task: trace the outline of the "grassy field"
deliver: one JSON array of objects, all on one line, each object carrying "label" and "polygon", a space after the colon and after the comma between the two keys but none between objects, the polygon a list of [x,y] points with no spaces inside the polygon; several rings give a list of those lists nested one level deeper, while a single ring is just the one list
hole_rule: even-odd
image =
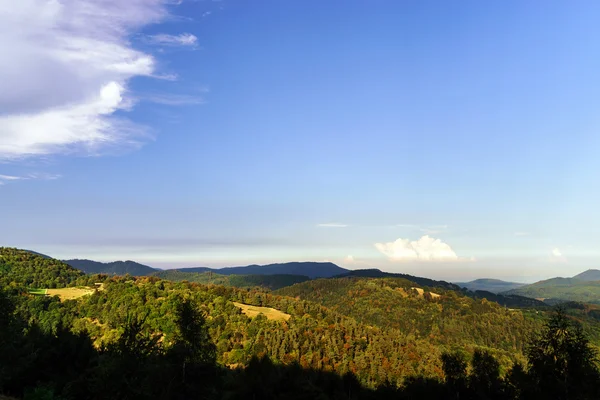
[{"label": "grassy field", "polygon": [[[54,296],[59,296],[61,301],[80,298],[85,295],[92,294],[94,291],[94,289],[89,287],[70,287],[72,288],[50,289],[29,289],[29,293],[34,295],[38,295],[45,296],[43,295]],[[99,290],[103,290],[100,287]]]},{"label": "grassy field", "polygon": [[72,288],[52,289],[46,289],[47,295],[54,296],[59,296],[62,301],[80,298],[80,297],[94,293],[94,289],[87,287],[70,287]]},{"label": "grassy field", "polygon": [[235,302],[233,304],[238,307],[241,308],[243,313],[249,317],[254,317],[261,313],[270,320],[285,321],[289,319],[290,315],[282,312],[278,310],[272,308],[255,306],[247,305]]}]

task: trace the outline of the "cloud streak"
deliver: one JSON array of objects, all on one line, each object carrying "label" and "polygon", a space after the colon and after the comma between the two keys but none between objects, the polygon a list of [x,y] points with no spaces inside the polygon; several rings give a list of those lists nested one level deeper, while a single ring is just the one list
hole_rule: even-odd
[{"label": "cloud streak", "polygon": [[375,243],[374,247],[392,261],[401,262],[419,261],[420,262],[442,262],[463,261],[450,246],[439,239],[433,238],[426,234],[419,239],[414,241],[407,239],[400,238],[392,242],[382,243]]},{"label": "cloud streak", "polygon": [[43,173],[31,173],[23,176],[7,175],[0,174],[0,185],[3,185],[7,183],[12,182],[27,180],[53,180],[58,179],[61,177],[60,175]]},{"label": "cloud streak", "polygon": [[178,35],[162,34],[150,35],[146,37],[146,41],[151,44],[167,46],[174,46],[193,47],[197,47],[197,38],[195,35],[188,33],[183,33]]},{"label": "cloud streak", "polygon": [[[155,60],[151,55],[134,49],[127,37],[146,25],[160,22],[169,15],[163,0],[64,0],[60,1],[22,0],[0,8],[0,46],[3,50],[0,59],[0,160],[11,160],[34,156],[63,153],[99,154],[110,149],[137,148],[151,137],[146,129],[114,114],[131,109],[134,102],[127,89],[127,83],[131,78],[139,76],[156,77]],[[194,41],[191,37],[183,36],[180,40],[184,42]]]},{"label": "cloud streak", "polygon": [[321,223],[316,225],[318,226],[316,227],[327,228],[345,228],[349,226],[350,225],[339,223]]}]

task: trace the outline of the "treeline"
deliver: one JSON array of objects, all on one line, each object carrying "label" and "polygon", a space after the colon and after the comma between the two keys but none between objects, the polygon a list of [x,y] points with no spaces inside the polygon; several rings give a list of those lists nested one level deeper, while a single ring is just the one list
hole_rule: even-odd
[{"label": "treeline", "polygon": [[488,352],[478,349],[469,360],[460,352],[442,353],[441,358],[442,377],[435,378],[416,375],[408,377],[400,384],[385,383],[372,387],[365,387],[351,370],[343,374],[334,373],[322,368],[303,367],[297,362],[286,364],[272,361],[266,356],[254,356],[245,367],[227,368],[218,365],[216,349],[207,326],[209,318],[194,300],[178,296],[170,319],[174,328],[170,338],[150,333],[145,329],[148,317],[129,314],[123,323],[118,337],[111,343],[97,347],[86,333],[73,333],[66,327],[43,328],[35,320],[27,321],[20,315],[18,304],[23,301],[19,293],[0,291],[0,393],[27,400],[112,399],[407,399],[582,399],[597,399],[600,395],[600,375],[595,354],[581,330],[559,311],[548,321],[542,331],[526,347],[527,365],[515,364],[503,375],[498,361]]}]

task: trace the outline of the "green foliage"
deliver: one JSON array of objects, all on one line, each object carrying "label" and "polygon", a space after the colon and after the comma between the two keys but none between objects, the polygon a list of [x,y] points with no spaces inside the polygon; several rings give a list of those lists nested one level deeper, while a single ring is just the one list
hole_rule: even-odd
[{"label": "green foliage", "polygon": [[575,301],[589,303],[600,304],[600,281],[588,281],[572,278],[554,278],[548,280],[542,281],[505,292],[505,294],[514,294],[532,298],[561,301]]},{"label": "green foliage", "polygon": [[539,336],[533,341],[527,349],[527,356],[529,364],[529,373],[534,391],[539,398],[550,397],[555,399],[588,398],[592,396],[600,396],[597,383],[600,382],[597,353],[590,345],[580,326],[572,322],[560,308],[550,319]]},{"label": "green foliage", "polygon": [[83,273],[58,260],[44,257],[27,251],[4,247],[0,247],[0,282],[3,286],[35,288],[59,288],[66,287],[83,274]]},{"label": "green foliage", "polygon": [[272,275],[223,275],[212,272],[189,272],[178,270],[167,270],[154,273],[150,275],[173,281],[183,281],[194,282],[204,284],[211,284],[229,286],[251,289],[252,288],[261,288],[275,290],[298,283],[304,282],[309,280],[308,276],[280,274]]},{"label": "green foliage", "polygon": [[[475,299],[465,296],[458,292],[441,288],[424,288],[424,295],[420,295],[412,288],[419,287],[413,282],[398,278],[369,279],[353,278],[314,280],[279,290],[273,293],[291,297],[296,297],[321,304],[328,308],[349,316],[362,323],[383,328],[399,329],[404,337],[425,340],[432,345],[442,349],[463,348],[471,352],[478,347],[487,348],[502,356],[504,364],[516,359],[523,348],[529,333],[541,325],[541,321],[526,317],[521,311],[508,309],[485,299]],[[435,297],[429,293],[440,295]]]}]

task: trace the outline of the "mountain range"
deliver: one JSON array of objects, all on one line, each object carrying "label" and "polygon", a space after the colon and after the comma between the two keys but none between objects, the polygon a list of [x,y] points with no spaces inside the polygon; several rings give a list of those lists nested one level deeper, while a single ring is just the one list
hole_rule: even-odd
[{"label": "mountain range", "polygon": [[88,274],[98,274],[144,276],[151,275],[170,280],[227,285],[238,287],[262,287],[274,290],[313,279],[339,277],[395,278],[407,279],[427,287],[442,287],[452,290],[467,290],[473,298],[484,298],[511,307],[542,307],[544,303],[553,304],[568,301],[573,301],[600,304],[600,270],[592,269],[583,272],[571,278],[554,278],[530,284],[503,281],[496,279],[478,279],[468,282],[451,283],[403,274],[385,272],[378,269],[349,270],[329,262],[296,262],[241,266],[221,268],[196,267],[167,270],[161,270],[132,261],[119,261],[104,263],[90,260],[75,259],[63,261],[67,264]]}]

